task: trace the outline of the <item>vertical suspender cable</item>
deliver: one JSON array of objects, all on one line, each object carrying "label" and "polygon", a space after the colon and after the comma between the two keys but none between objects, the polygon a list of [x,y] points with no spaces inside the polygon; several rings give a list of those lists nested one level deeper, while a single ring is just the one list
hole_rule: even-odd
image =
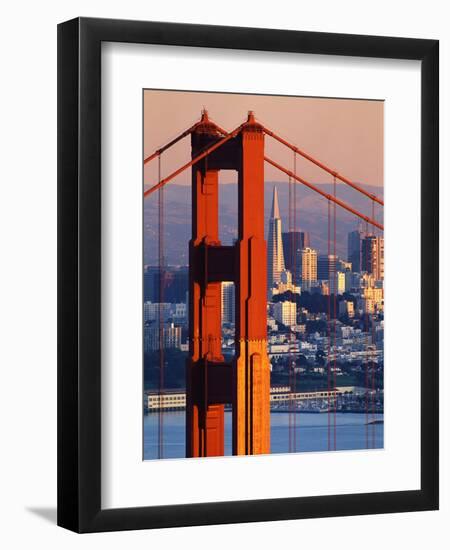
[{"label": "vertical suspender cable", "polygon": [[[367,291],[369,288],[370,281],[369,280],[370,276],[369,269],[369,249],[368,251],[369,242],[367,239],[364,249],[365,251],[365,268],[367,276],[366,278],[365,295],[364,321],[366,336],[366,348],[365,371],[365,408],[366,444],[366,448],[369,448],[369,369],[368,365],[369,361],[368,357],[369,345],[369,305],[368,298],[369,294]],[[366,229],[365,233],[366,239],[369,234],[368,228],[368,224],[366,221]]]},{"label": "vertical suspender cable", "polygon": [[[204,260],[204,316],[203,323],[204,321],[203,334],[204,338],[202,346],[205,346],[202,350],[204,361],[204,394],[203,398],[204,414],[205,423],[203,432],[204,434],[204,449],[203,456],[207,456],[208,412],[208,360],[211,347],[211,338],[208,332],[208,317],[209,313],[208,308],[208,260],[208,243],[209,237],[208,233],[209,229],[207,208],[205,203],[204,212],[204,226],[205,230],[204,245],[205,249]],[[204,166],[205,176],[203,180],[203,189],[202,189],[206,202],[208,194],[208,184],[205,185],[208,168],[208,157],[205,157]]]},{"label": "vertical suspender cable", "polygon": [[[371,318],[372,348],[371,368],[372,396],[371,402],[372,404],[372,448],[375,448],[375,428],[376,426],[374,421],[375,419],[375,361],[376,343],[375,334],[374,311]],[[380,257],[380,248],[377,244],[377,269],[379,269]],[[375,203],[372,199],[372,219],[375,219]],[[375,235],[375,229],[372,225],[372,230]],[[374,301],[374,307],[375,305],[375,299]]]},{"label": "vertical suspender cable", "polygon": [[[295,290],[296,280],[296,269],[298,244],[297,239],[297,231],[296,214],[297,210],[296,191],[297,185],[295,179],[292,180],[293,186],[293,234],[291,238],[292,246],[291,264],[292,276],[292,283]],[[294,422],[294,430],[293,439],[294,453],[297,449],[297,414],[298,412],[297,407],[298,403],[296,399],[295,403]],[[293,388],[292,389],[295,395],[297,394],[296,366],[296,362],[294,358]],[[296,153],[294,150],[293,157],[293,170],[295,176],[296,174]],[[294,339],[295,351],[297,348],[297,332],[294,332]],[[297,324],[297,308],[296,310],[295,326]],[[300,354],[298,349],[298,356],[300,361]],[[295,293],[294,295],[294,301],[295,299]]]},{"label": "vertical suspender cable", "polygon": [[[336,239],[336,204],[334,201],[333,206],[333,264],[332,262],[333,268],[333,317],[334,321],[333,342],[334,352],[333,354],[334,358],[333,381],[334,403],[333,432],[333,445],[335,451],[336,449],[336,412],[337,404],[336,381],[336,368],[337,364],[336,361],[337,351],[336,338],[337,324],[336,326],[337,318],[337,299],[338,285],[337,262]],[[334,175],[333,188],[333,194],[336,199],[336,178]]]},{"label": "vertical suspender cable", "polygon": [[[164,452],[163,446],[164,444],[163,432],[164,378],[164,291],[165,280],[164,259],[164,189],[162,186],[158,191],[158,280],[159,284],[158,295],[158,331],[159,363],[159,407],[158,430],[158,458],[163,458]],[[161,181],[161,156],[159,153],[158,158],[158,181]]]},{"label": "vertical suspender cable", "polygon": [[328,339],[327,350],[327,401],[328,437],[328,450],[331,450],[331,420],[330,416],[331,404],[330,394],[331,388],[331,292],[330,265],[331,243],[331,204],[328,198],[328,220],[327,227],[328,231],[327,238],[327,254],[328,276],[327,317],[327,341]]},{"label": "vertical suspender cable", "polygon": [[[289,410],[288,425],[288,448],[289,452],[293,452],[294,424],[295,410],[294,412],[293,378],[293,374],[295,367],[293,363],[292,344],[291,338],[292,334],[291,329],[288,336],[288,344],[289,348],[288,355],[288,369],[289,391],[289,399],[288,406]],[[289,263],[292,269],[293,243],[294,236],[293,234],[292,213],[293,209],[292,198],[294,181],[289,175],[288,182],[288,239],[289,245],[286,258],[284,258],[286,269],[286,263]]]}]

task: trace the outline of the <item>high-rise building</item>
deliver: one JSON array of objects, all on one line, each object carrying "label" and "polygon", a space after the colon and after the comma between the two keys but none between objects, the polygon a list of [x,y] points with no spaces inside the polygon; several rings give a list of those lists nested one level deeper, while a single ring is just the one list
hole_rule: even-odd
[{"label": "high-rise building", "polygon": [[329,280],[331,274],[335,274],[338,269],[338,256],[332,255],[320,254],[317,259],[317,279],[322,280]]},{"label": "high-rise building", "polygon": [[360,229],[357,229],[348,233],[348,260],[352,265],[352,272],[360,272],[362,268],[361,265],[361,245],[363,234]]},{"label": "high-rise building", "polygon": [[144,301],[157,302],[159,298],[159,294],[157,286],[155,283],[155,278],[159,270],[158,266],[146,266],[144,272]]},{"label": "high-rise building", "polygon": [[297,305],[295,302],[285,301],[281,302],[275,303],[273,308],[274,318],[280,323],[286,326],[291,326],[296,325],[296,321]]},{"label": "high-rise building", "polygon": [[349,319],[354,317],[354,303],[351,301],[344,300],[340,302],[339,303],[339,315],[348,315]]},{"label": "high-rise building", "polygon": [[367,300],[372,300],[378,310],[382,310],[383,306],[384,294],[384,290],[381,288],[367,288],[363,290],[362,297]]},{"label": "high-rise building", "polygon": [[171,303],[155,303],[147,301],[148,302],[144,302],[143,309],[143,313],[144,321],[155,321],[160,319],[164,322],[168,320],[171,314]]},{"label": "high-rise building", "polygon": [[144,275],[144,301],[160,302],[160,296],[163,302],[179,303],[184,302],[188,288],[188,277],[189,275],[187,266],[179,267],[165,267],[161,272],[158,266],[147,266]]},{"label": "high-rise building", "polygon": [[222,323],[231,324],[235,322],[235,286],[233,282],[226,281],[221,283],[221,304],[222,306],[221,311],[222,319]]},{"label": "high-rise building", "polygon": [[161,344],[164,349],[173,348],[180,348],[181,344],[182,327],[177,327],[173,323],[161,329],[157,326],[153,325],[144,325],[144,351],[146,352],[159,350],[161,348]]},{"label": "high-rise building", "polygon": [[295,294],[300,294],[300,287],[296,285],[292,282],[292,273],[288,270],[284,270],[281,274],[280,279],[281,279],[279,283],[275,283],[271,290],[271,297],[278,294],[282,294],[286,292],[291,292]]},{"label": "high-rise building", "polygon": [[294,282],[298,282],[301,276],[301,250],[311,246],[309,232],[299,231],[290,231],[288,232],[283,232],[282,235],[283,250],[285,267],[292,273]]},{"label": "high-rise building", "polygon": [[331,276],[331,280],[329,280],[329,286],[331,294],[343,294],[345,291],[345,273],[341,271],[337,271]]},{"label": "high-rise building", "polygon": [[268,290],[270,296],[270,291],[274,283],[280,282],[281,273],[285,268],[282,242],[281,219],[279,209],[277,190],[274,186],[271,215],[269,221],[268,244]]},{"label": "high-rise building", "polygon": [[361,281],[362,277],[360,273],[358,273],[346,271],[345,274],[345,290],[346,292],[357,291],[361,288]]},{"label": "high-rise building", "polygon": [[308,247],[302,250],[302,290],[307,290],[308,292],[317,280],[317,251]]},{"label": "high-rise building", "polygon": [[362,270],[374,276],[376,280],[384,280],[384,238],[373,235],[368,235],[363,239],[361,248],[362,266]]}]

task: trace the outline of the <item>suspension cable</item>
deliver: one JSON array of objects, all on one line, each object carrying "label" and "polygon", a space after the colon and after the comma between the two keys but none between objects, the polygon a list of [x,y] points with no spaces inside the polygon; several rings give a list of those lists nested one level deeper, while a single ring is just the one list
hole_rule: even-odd
[{"label": "suspension cable", "polygon": [[191,127],[183,132],[166,144],[158,149],[152,154],[144,159],[144,165],[145,165],[157,157],[160,157],[162,153],[174,145],[179,141],[191,134],[197,128],[201,121],[198,121]]},{"label": "suspension cable", "polygon": [[273,166],[288,175],[291,175],[295,180],[309,188],[324,197],[330,201],[335,203],[339,206],[362,219],[367,223],[371,223],[376,227],[381,230],[383,230],[383,225],[374,220],[358,211],[343,201],[332,196],[332,194],[329,194],[323,191],[316,186],[310,183],[296,174],[294,174],[290,171],[278,163],[269,158],[265,155],[264,159],[267,163]]},{"label": "suspension cable", "polygon": [[268,135],[292,150],[304,158],[330,174],[359,192],[370,198],[379,204],[384,206],[384,201],[375,195],[370,193],[341,174],[327,166],[323,163],[287,141],[265,127],[263,127],[264,132]]},{"label": "suspension cable", "polygon": [[185,164],[176,170],[164,179],[159,179],[158,183],[144,191],[144,198],[155,192],[184,171],[206,157],[211,153],[220,147],[225,143],[237,135],[241,130],[244,124],[242,124],[218,141],[208,147],[202,152]]}]

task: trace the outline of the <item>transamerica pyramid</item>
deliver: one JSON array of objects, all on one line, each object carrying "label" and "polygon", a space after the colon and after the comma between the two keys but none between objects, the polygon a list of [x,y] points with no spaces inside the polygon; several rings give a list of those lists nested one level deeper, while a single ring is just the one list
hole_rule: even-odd
[{"label": "transamerica pyramid", "polygon": [[280,282],[281,274],[285,268],[282,241],[282,230],[278,199],[277,188],[274,186],[273,193],[272,208],[269,222],[268,241],[268,290],[270,296],[270,291],[274,283]]}]

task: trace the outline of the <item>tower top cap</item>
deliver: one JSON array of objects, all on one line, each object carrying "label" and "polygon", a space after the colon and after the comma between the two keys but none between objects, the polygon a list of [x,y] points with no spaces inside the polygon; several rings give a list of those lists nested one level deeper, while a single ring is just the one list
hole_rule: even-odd
[{"label": "tower top cap", "polygon": [[203,134],[220,135],[220,132],[217,126],[213,121],[209,119],[209,115],[207,110],[204,106],[201,112],[201,118],[199,122],[195,126],[194,132],[197,133]]},{"label": "tower top cap", "polygon": [[248,110],[248,116],[246,121],[244,125],[243,124],[244,129],[252,131],[260,132],[264,130],[261,124],[257,122],[256,118],[255,117],[254,111],[250,110],[249,112]]}]

